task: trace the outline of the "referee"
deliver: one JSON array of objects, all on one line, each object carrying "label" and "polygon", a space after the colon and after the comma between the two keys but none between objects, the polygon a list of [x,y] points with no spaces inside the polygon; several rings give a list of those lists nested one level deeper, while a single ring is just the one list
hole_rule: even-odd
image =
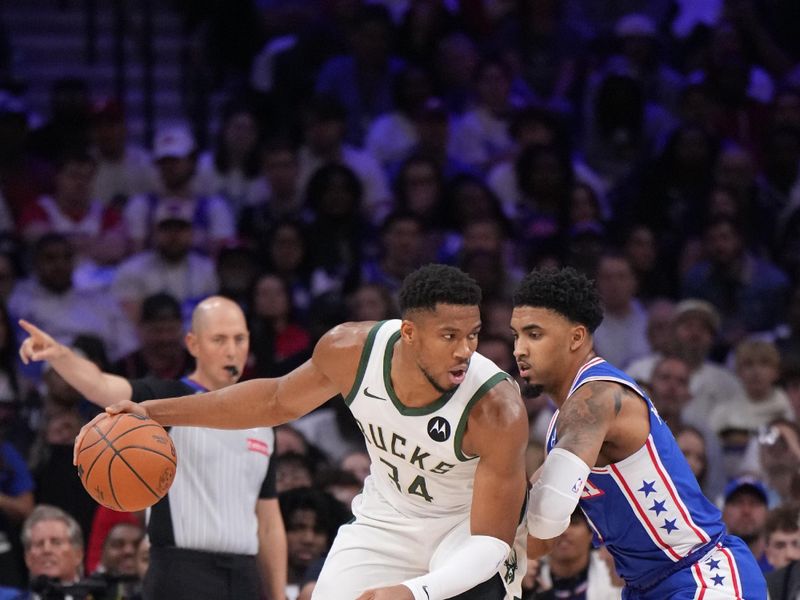
[{"label": "referee", "polygon": [[[144,599],[205,600],[259,600],[263,595],[273,600],[284,600],[287,574],[286,536],[276,495],[274,471],[271,465],[275,447],[275,437],[271,428],[227,430],[174,426],[170,432],[181,463],[167,496],[150,509],[148,531],[151,543],[151,561],[144,583]],[[19,321],[29,335],[20,348],[22,362],[47,360],[60,375],[90,401],[103,408],[124,398],[137,402],[220,389],[236,382],[241,374],[248,355],[249,335],[243,313],[237,304],[223,297],[213,296],[201,302],[193,312],[191,330],[186,336],[186,346],[196,361],[196,370],[179,381],[150,378],[131,380],[101,372],[94,363],[79,356],[30,323]]]}]

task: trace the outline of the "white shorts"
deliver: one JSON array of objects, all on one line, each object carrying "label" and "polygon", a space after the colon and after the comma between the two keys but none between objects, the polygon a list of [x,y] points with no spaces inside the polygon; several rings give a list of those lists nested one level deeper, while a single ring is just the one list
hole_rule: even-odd
[{"label": "white shorts", "polygon": [[[470,536],[469,515],[463,513],[443,517],[411,518],[396,511],[371,488],[366,493],[356,497],[353,502],[354,521],[340,528],[317,581],[311,600],[354,600],[364,591],[372,588],[396,585],[408,579],[423,575],[437,568]],[[527,539],[526,529],[522,525],[518,531],[517,540],[505,565],[499,571],[506,587],[508,600],[521,596],[521,582],[527,564],[525,546]]]}]

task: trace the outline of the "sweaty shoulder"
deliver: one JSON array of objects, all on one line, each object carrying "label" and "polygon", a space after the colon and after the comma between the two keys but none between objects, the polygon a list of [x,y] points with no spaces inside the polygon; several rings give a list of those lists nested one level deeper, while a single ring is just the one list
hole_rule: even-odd
[{"label": "sweaty shoulder", "polygon": [[330,379],[338,384],[340,389],[347,390],[352,383],[357,371],[360,358],[370,331],[375,326],[377,322],[346,322],[331,329],[322,336],[315,346],[312,358],[314,365]]},{"label": "sweaty shoulder", "polygon": [[517,442],[524,445],[527,441],[528,431],[528,423],[527,414],[517,386],[510,379],[499,383],[487,391],[483,396],[471,409],[463,445],[466,452],[473,456],[482,454],[486,448],[503,438],[512,444]]}]

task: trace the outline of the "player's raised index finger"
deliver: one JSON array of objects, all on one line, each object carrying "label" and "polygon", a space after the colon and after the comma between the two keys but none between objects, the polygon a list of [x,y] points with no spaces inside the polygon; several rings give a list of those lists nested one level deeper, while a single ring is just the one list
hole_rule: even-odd
[{"label": "player's raised index finger", "polygon": [[40,329],[31,323],[23,319],[19,319],[18,322],[21,327],[30,335],[36,337],[44,337],[44,332]]}]

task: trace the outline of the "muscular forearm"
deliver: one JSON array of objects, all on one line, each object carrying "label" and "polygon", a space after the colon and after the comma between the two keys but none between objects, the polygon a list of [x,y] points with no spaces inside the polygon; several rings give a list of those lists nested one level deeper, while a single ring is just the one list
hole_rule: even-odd
[{"label": "muscular forearm", "polygon": [[277,379],[254,379],[210,392],[174,398],[142,402],[142,407],[146,409],[150,417],[165,426],[184,425],[228,429],[242,429],[261,426],[274,426],[293,420],[297,416],[280,407],[275,400],[278,390],[279,384]]}]

